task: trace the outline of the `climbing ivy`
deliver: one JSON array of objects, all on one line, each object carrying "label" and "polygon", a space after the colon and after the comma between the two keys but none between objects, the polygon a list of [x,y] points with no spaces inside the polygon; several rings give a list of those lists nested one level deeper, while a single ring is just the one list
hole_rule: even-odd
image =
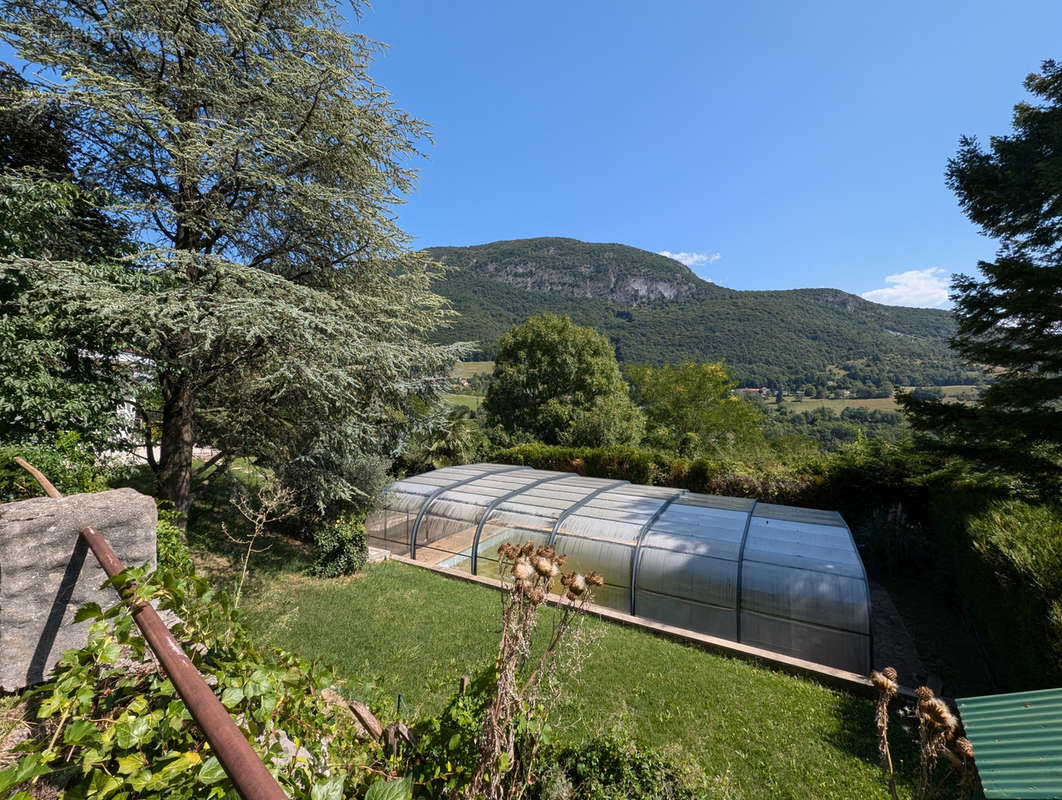
[{"label": "climbing ivy", "polygon": [[[66,798],[236,798],[235,790],[168,676],[157,668],[123,604],[105,610],[91,603],[78,611],[76,621],[91,621],[88,645],[65,653],[48,681],[24,695],[29,716],[35,717],[32,736],[17,747],[18,760],[0,772],[0,797],[30,800],[35,783],[46,782],[63,791]],[[118,587],[132,586],[138,601],[156,600],[161,610],[174,612],[182,619],[170,628],[288,795],[295,800],[334,800],[363,793],[378,744],[358,742],[351,734],[355,726],[349,708],[338,693],[327,691],[336,683],[333,674],[315,669],[290,653],[258,651],[240,626],[228,596],[213,591],[195,574],[176,577],[167,571],[149,577],[144,569],[130,569],[108,582]]]}]

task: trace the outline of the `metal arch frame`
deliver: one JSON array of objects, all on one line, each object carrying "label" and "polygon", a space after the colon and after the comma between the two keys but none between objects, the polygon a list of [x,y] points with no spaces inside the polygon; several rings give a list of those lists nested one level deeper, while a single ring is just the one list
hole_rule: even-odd
[{"label": "metal arch frame", "polygon": [[649,530],[675,501],[688,494],[688,490],[680,489],[677,493],[665,501],[642,527],[637,537],[632,557],[630,580],[630,612],[633,617],[636,613],[635,587],[642,549],[644,539]]},{"label": "metal arch frame", "polygon": [[544,483],[568,478],[576,477],[576,473],[563,473],[558,475],[540,479],[495,499],[487,508],[481,517],[476,529],[472,545],[471,562],[471,571],[473,575],[478,574],[478,549],[482,531],[489,516],[497,506],[515,496],[532,489]]},{"label": "metal arch frame", "polygon": [[565,510],[558,518],[554,525],[547,542],[548,545],[552,545],[555,540],[561,524],[573,513],[584,506],[593,499],[606,491],[608,491],[624,485],[630,485],[630,481],[624,480],[614,480],[613,482],[605,486],[600,487]]},{"label": "metal arch frame", "polygon": [[741,643],[742,588],[744,556],[748,537],[754,513],[759,501],[755,498],[749,510],[739,550],[736,583],[735,614],[735,641]]},{"label": "metal arch frame", "polygon": [[428,509],[438,496],[448,491],[486,477],[503,474],[511,472],[531,469],[531,467],[521,465],[499,470],[492,470],[478,474],[449,485],[440,487],[429,496],[421,507],[415,520],[410,535],[410,558],[416,560],[416,538],[420,524]]}]

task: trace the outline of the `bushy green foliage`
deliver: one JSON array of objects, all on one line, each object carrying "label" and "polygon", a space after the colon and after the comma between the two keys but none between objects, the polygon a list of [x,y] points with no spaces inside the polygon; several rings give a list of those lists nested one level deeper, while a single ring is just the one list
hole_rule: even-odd
[{"label": "bushy green foliage", "polygon": [[738,452],[764,442],[764,413],[747,400],[733,393],[737,385],[723,362],[705,363],[688,361],[676,366],[628,365],[625,371],[631,383],[634,400],[644,410],[653,445],[689,456],[708,454],[717,455]]},{"label": "bushy green foliage", "polygon": [[702,795],[684,768],[657,749],[636,743],[629,735],[620,730],[572,746],[548,750],[542,756],[543,763],[542,776],[535,797],[539,800],[667,800],[694,800]]},{"label": "bushy green foliage", "polygon": [[[85,442],[101,450],[120,440],[119,404],[131,395],[129,373],[117,359],[118,347],[106,330],[67,313],[62,304],[31,298],[33,277],[0,267],[0,439],[43,442],[61,430],[77,430]],[[10,67],[0,66],[0,259],[16,256],[55,259],[104,260],[117,258],[129,250],[124,227],[108,216],[106,194],[80,180],[71,162],[73,121],[55,106],[45,106],[29,113],[16,105],[29,84]]]},{"label": "bushy green foliage", "polygon": [[779,433],[806,437],[829,450],[835,450],[862,437],[868,439],[880,439],[891,442],[897,442],[910,432],[903,417],[898,412],[854,406],[845,407],[840,412],[828,407],[821,407],[806,412],[783,404],[782,407],[770,406],[769,428],[773,436]]},{"label": "bushy green foliage", "polygon": [[0,502],[10,502],[44,495],[44,491],[29,473],[13,461],[14,457],[21,457],[41,471],[62,494],[71,494],[98,491],[106,488],[104,471],[97,466],[93,455],[83,444],[78,433],[60,431],[51,442],[38,444],[0,443]]},{"label": "bushy green foliage", "polygon": [[410,760],[413,775],[423,786],[422,792],[425,798],[446,798],[470,783],[474,774],[479,756],[479,737],[488,703],[490,690],[496,680],[494,669],[483,669],[470,682],[466,690],[455,694],[441,714],[418,724],[414,730],[417,746]]},{"label": "bushy green foliage", "polygon": [[156,531],[156,546],[158,569],[174,575],[187,575],[193,571],[191,556],[187,546],[185,534],[176,523],[176,513],[166,504],[160,504],[158,510],[158,519]]},{"label": "bushy green foliage", "polygon": [[594,477],[629,480],[634,483],[683,488],[693,492],[753,498],[766,502],[838,510],[850,525],[856,525],[879,508],[901,507],[915,520],[925,520],[927,505],[926,477],[929,467],[921,455],[909,446],[872,441],[858,441],[830,455],[795,447],[790,455],[774,454],[752,463],[735,459],[683,458],[669,452],[632,447],[573,448],[532,443],[497,450],[489,455],[491,461],[573,472]]},{"label": "bushy green foliage", "polygon": [[330,578],[353,573],[360,569],[365,563],[368,555],[366,534],[364,526],[364,516],[355,518],[342,518],[330,524],[323,525],[315,531],[314,536],[316,551],[316,558],[310,569],[311,574],[317,577]]},{"label": "bushy green foliage", "polygon": [[644,416],[630,401],[627,388],[608,340],[586,327],[574,325],[569,318],[542,313],[505,333],[495,360],[493,379],[482,407],[489,426],[498,426],[509,436],[524,434],[549,444],[600,446],[634,443],[641,439],[644,429]]},{"label": "bushy green foliage", "polygon": [[[233,787],[172,683],[145,655],[146,647],[123,604],[105,611],[91,604],[78,612],[78,619],[93,620],[88,646],[65,653],[49,680],[32,691],[38,726],[35,735],[17,748],[18,761],[0,774],[0,794],[41,778],[64,791],[66,797],[215,798],[235,796]],[[135,579],[140,600],[158,599],[161,609],[174,611],[182,618],[172,629],[196,667],[215,680],[214,690],[290,797],[338,800],[361,783],[358,767],[371,759],[371,746],[360,745],[349,736],[352,722],[349,710],[322,698],[322,690],[334,683],[333,675],[314,671],[297,657],[277,651],[266,653],[255,648],[234,617],[230,598],[210,591],[201,578],[160,572],[157,581],[148,580],[141,570],[130,569],[115,584]],[[23,791],[13,797],[30,798]]]},{"label": "bushy green foliage", "polygon": [[968,610],[979,629],[1001,686],[1016,690],[1052,687],[1062,681],[1062,505],[1013,498],[999,488],[971,483],[965,486],[954,485],[936,492],[933,499],[933,525],[938,543],[952,559],[955,576]]}]

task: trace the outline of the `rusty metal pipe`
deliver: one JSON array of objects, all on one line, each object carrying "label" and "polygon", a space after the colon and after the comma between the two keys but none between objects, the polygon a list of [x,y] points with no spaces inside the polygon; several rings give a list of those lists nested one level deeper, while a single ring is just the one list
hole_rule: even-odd
[{"label": "rusty metal pipe", "polygon": [[[212,748],[236,789],[244,800],[288,800],[287,796],[250,745],[227,711],[152,606],[132,599],[130,589],[122,595],[133,611],[133,618],[195,720],[206,736]],[[105,539],[95,528],[85,527],[80,533],[109,577],[113,577],[124,570],[124,566]]]},{"label": "rusty metal pipe", "polygon": [[[131,586],[121,593],[122,598],[131,609],[133,619],[207,739],[218,759],[237,791],[244,800],[290,800],[256,753],[212,690],[152,606],[135,600]],[[108,576],[112,578],[126,568],[103,536],[94,527],[85,527],[79,534],[92,551]],[[42,473],[22,458],[16,457],[15,461],[34,477],[50,498],[62,498],[61,494]]]}]

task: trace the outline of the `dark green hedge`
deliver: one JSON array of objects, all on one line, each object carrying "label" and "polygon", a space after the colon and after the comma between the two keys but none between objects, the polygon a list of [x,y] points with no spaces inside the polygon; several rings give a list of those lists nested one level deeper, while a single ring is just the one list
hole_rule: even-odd
[{"label": "dark green hedge", "polygon": [[901,505],[912,518],[923,519],[927,507],[926,490],[922,482],[909,476],[924,474],[911,465],[915,456],[905,447],[874,441],[856,443],[830,456],[818,456],[793,463],[772,462],[750,465],[743,462],[680,458],[671,453],[624,446],[601,448],[576,448],[528,443],[489,454],[488,461],[579,473],[585,476],[628,480],[633,483],[674,487],[700,493],[754,498],[764,502],[831,509],[841,512],[851,526],[872,514],[877,508]]},{"label": "dark green hedge", "polygon": [[980,635],[1001,688],[1023,690],[1054,687],[1062,683],[1062,505],[1002,498],[979,487],[953,487],[933,493],[933,528],[944,552],[950,557],[958,588]]}]

